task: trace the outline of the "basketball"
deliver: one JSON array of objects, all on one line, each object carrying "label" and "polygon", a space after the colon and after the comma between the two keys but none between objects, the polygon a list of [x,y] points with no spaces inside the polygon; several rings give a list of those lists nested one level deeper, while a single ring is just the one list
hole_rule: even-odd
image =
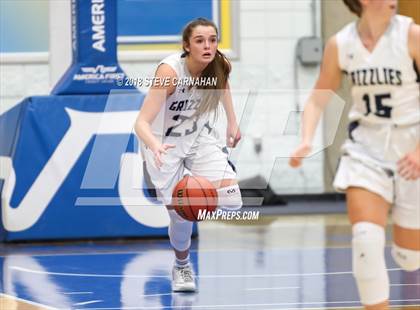
[{"label": "basketball", "polygon": [[217,204],[217,192],[214,186],[210,181],[203,177],[186,175],[183,179],[178,182],[173,191],[172,200],[172,204],[176,212],[183,218],[189,221],[200,221],[199,216],[200,213],[205,214],[215,211]]}]

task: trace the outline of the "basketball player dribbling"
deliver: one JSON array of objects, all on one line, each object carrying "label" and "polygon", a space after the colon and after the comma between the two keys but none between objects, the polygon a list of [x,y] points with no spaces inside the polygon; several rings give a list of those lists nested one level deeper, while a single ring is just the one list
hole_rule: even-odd
[{"label": "basketball player dribbling", "polygon": [[[213,128],[216,119],[215,114],[221,100],[227,117],[227,147],[235,147],[241,137],[233,107],[228,80],[231,69],[229,61],[218,49],[218,32],[214,23],[201,17],[186,25],[182,35],[183,53],[171,55],[160,62],[155,75],[156,81],[171,81],[171,83],[155,83],[150,89],[144,101],[135,125],[135,130],[142,143],[143,153],[147,171],[160,199],[167,207],[170,219],[168,235],[176,257],[172,275],[172,291],[196,291],[196,286],[192,269],[189,260],[189,252],[193,223],[185,220],[178,215],[171,205],[172,190],[185,174],[185,168],[194,175],[207,178],[217,189],[218,207],[234,210],[242,207],[242,200],[235,172],[228,162],[228,156],[218,144]],[[191,86],[172,82],[181,81],[186,78],[205,78],[216,83],[210,83],[206,80],[203,85]]]},{"label": "basketball player dribbling", "polygon": [[343,71],[350,82],[353,105],[350,112],[349,136],[342,148],[342,155],[334,183],[337,190],[346,192],[348,214],[352,227],[352,259],[353,271],[362,304],[368,309],[388,309],[390,285],[384,257],[385,229],[388,212],[393,205],[393,236],[392,255],[396,263],[405,271],[414,271],[420,268],[420,146],[419,134],[420,114],[418,67],[420,67],[420,27],[407,17],[396,15],[397,0],[343,0],[351,11],[359,16],[359,20],[346,26],[328,41],[325,50],[320,75],[303,113],[302,142],[291,156],[290,163],[292,167],[300,166],[303,158],[310,153],[315,130],[327,101],[317,90],[336,90],[340,85]]}]

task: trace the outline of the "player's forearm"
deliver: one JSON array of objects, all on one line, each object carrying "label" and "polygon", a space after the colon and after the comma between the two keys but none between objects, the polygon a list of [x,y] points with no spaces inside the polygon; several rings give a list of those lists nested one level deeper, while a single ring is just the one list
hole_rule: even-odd
[{"label": "player's forearm", "polygon": [[224,108],[225,110],[228,123],[237,123],[235,112],[234,112],[232,104],[224,104]]},{"label": "player's forearm", "polygon": [[153,150],[154,150],[159,147],[160,143],[160,142],[155,136],[152,132],[150,124],[146,121],[142,120],[137,120],[135,126],[135,131],[139,139],[149,148]]},{"label": "player's forearm", "polygon": [[417,157],[420,158],[420,142],[418,142],[416,146],[416,148],[414,152],[415,152]]},{"label": "player's forearm", "polygon": [[305,107],[302,118],[302,143],[312,145],[313,139],[320,119],[323,111],[323,107],[312,100],[309,100]]},{"label": "player's forearm", "polygon": [[224,94],[222,99],[222,103],[225,111],[228,123],[236,123],[236,118],[235,111],[234,111],[232,99],[229,89],[227,89]]}]

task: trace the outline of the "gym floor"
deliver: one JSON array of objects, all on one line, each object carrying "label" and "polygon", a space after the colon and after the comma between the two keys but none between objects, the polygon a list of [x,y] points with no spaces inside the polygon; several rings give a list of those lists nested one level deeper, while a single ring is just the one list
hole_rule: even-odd
[{"label": "gym floor", "polygon": [[[207,221],[199,224],[199,239],[193,239],[191,257],[197,277],[198,293],[171,293],[171,270],[173,262],[173,254],[168,245],[168,241],[163,239],[32,244],[4,244],[0,246],[1,263],[0,309],[4,310],[21,309],[183,309],[259,310],[286,309],[350,309],[361,308],[351,270],[350,227],[344,214],[308,215],[264,215],[257,221],[242,222],[232,221]],[[386,255],[391,285],[391,308],[406,309],[420,309],[420,272],[407,273],[397,268],[390,255],[390,241],[387,242]]]}]

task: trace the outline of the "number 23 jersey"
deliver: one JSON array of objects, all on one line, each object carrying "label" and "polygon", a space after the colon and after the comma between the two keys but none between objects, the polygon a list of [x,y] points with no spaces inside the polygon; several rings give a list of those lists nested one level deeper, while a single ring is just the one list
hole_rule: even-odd
[{"label": "number 23 jersey", "polygon": [[194,116],[201,102],[202,96],[202,92],[195,87],[191,87],[186,83],[181,82],[192,78],[186,66],[186,59],[180,52],[167,57],[158,64],[168,64],[176,73],[178,82],[175,90],[166,100],[152,125],[153,133],[159,137],[163,137],[165,141],[176,139],[178,143],[190,144],[194,142],[198,134],[205,125],[210,126],[208,112],[197,117]]},{"label": "number 23 jersey", "polygon": [[360,120],[364,123],[373,124],[385,124],[408,125],[420,122],[419,75],[413,59],[409,56],[408,43],[408,32],[413,19],[396,14],[391,20],[390,24],[385,32],[376,44],[373,51],[369,52],[364,46],[358,34],[356,22],[351,23],[343,28],[336,36],[340,69],[347,75],[352,86],[351,91],[353,104],[349,115],[350,121]]}]

